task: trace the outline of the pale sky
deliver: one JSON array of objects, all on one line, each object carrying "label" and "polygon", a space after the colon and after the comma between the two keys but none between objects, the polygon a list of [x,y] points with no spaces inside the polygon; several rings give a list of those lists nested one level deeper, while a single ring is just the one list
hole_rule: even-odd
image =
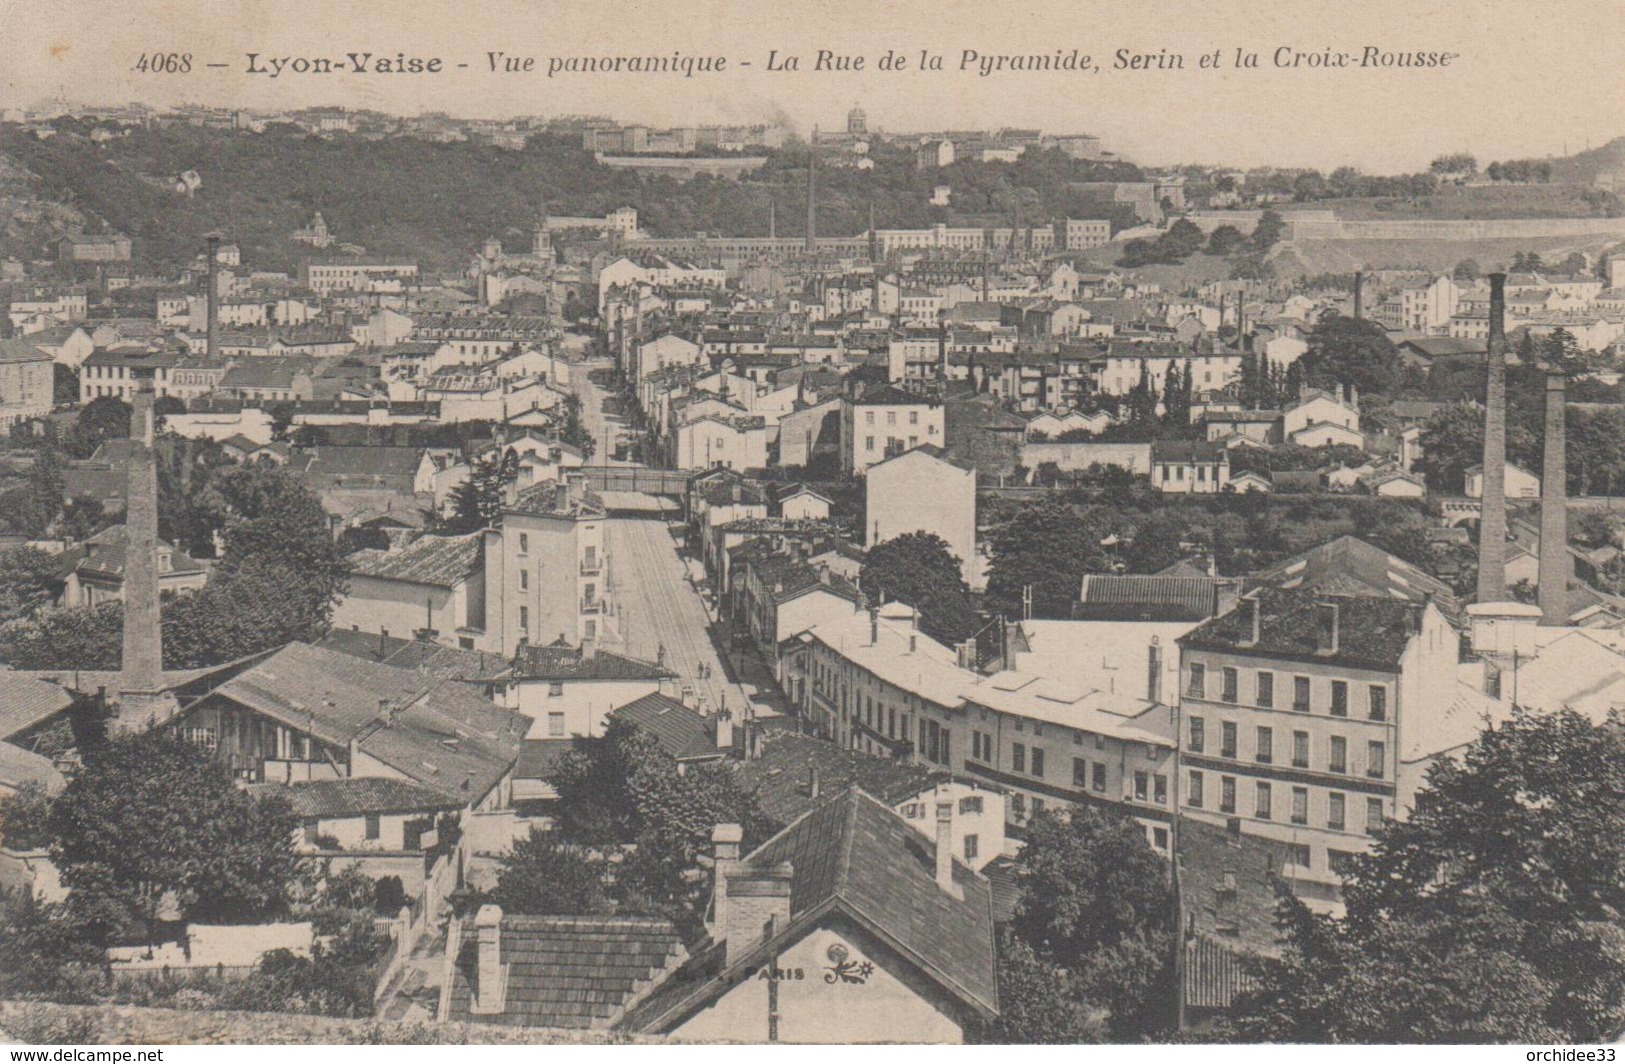
[{"label": "pale sky", "polygon": [[[434,110],[469,116],[590,113],[658,125],[786,119],[796,130],[839,127],[854,102],[864,105],[872,127],[900,130],[1018,126],[1101,135],[1109,148],[1135,161],[1334,167],[1347,163],[1375,173],[1418,169],[1439,153],[1466,150],[1489,159],[1561,154],[1625,134],[1625,0],[1017,0],[779,0],[594,0],[590,3],[532,0],[0,0],[0,106],[27,106],[59,96],[83,103],[195,103],[262,110],[331,105],[410,113]],[[401,52],[443,59],[449,70],[439,75],[249,76],[244,55],[339,57],[349,51]],[[697,76],[545,74],[551,57],[670,54],[728,57],[728,72]],[[1276,48],[1361,54],[1368,45],[1384,51],[1452,52],[1460,56],[1444,69],[1275,69]],[[1099,73],[1042,72],[979,76],[957,70],[964,49],[989,54],[1053,53],[1057,48],[1092,55]],[[1182,52],[1186,69],[1139,71],[1109,69],[1117,49]],[[133,71],[141,52],[191,51],[195,70],[182,76]],[[814,72],[811,64],[818,49],[868,57],[863,72]],[[536,74],[486,74],[486,51],[536,57]],[[910,70],[886,73],[873,68],[889,47],[909,58]],[[768,54],[801,56],[800,72],[768,73]],[[941,73],[916,71],[922,48],[945,57]],[[1236,48],[1258,52],[1258,70],[1233,69]],[[1219,50],[1224,66],[1201,70],[1197,56]]]}]

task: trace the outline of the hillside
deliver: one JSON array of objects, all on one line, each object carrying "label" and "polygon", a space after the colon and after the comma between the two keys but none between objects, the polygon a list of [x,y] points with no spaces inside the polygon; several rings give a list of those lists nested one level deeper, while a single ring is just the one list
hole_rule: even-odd
[{"label": "hillside", "polygon": [[[793,149],[770,153],[766,167],[738,183],[702,176],[688,183],[600,166],[572,137],[535,136],[521,152],[468,143],[442,144],[406,137],[374,139],[313,137],[287,125],[258,134],[176,126],[134,130],[99,144],[91,139],[92,124],[68,120],[57,135],[42,140],[17,126],[0,126],[0,190],[17,189],[16,206],[30,213],[70,205],[46,224],[0,229],[0,257],[50,257],[48,242],[60,233],[107,226],[132,236],[138,261],[171,268],[191,260],[208,230],[222,229],[255,265],[286,268],[309,253],[286,238],[319,210],[338,239],[363,245],[370,253],[416,255],[429,269],[457,269],[480,241],[495,234],[527,246],[541,203],[553,214],[600,215],[625,204],[638,208],[643,226],[654,235],[683,235],[699,230],[736,235],[766,235],[772,211],[781,235],[805,232],[805,155]],[[967,163],[924,174],[916,170],[912,151],[877,149],[873,171],[822,170],[819,183],[819,231],[846,235],[866,229],[871,205],[881,226],[920,226],[949,217],[928,203],[933,184],[952,184],[956,209],[1008,215],[1019,208],[1027,221],[1088,210],[1071,182],[1139,176],[1128,164],[1078,162],[1055,152],[1033,152],[1012,166]],[[196,170],[204,183],[191,198],[173,191],[173,178],[184,170]]]},{"label": "hillside", "polygon": [[1618,137],[1601,146],[1565,157],[1551,160],[1554,180],[1590,184],[1594,183],[1599,176],[1625,174],[1625,137]]}]

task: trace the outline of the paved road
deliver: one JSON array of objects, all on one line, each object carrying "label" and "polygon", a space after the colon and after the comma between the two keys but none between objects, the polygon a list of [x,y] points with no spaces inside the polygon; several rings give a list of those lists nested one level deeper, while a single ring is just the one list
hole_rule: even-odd
[{"label": "paved road", "polygon": [[[621,636],[630,655],[653,660],[664,646],[667,664],[688,684],[692,685],[709,708],[725,704],[736,711],[748,700],[764,711],[773,698],[767,692],[758,697],[756,685],[730,681],[711,637],[710,618],[664,522],[656,520],[612,519],[607,522],[612,591],[616,600]],[[706,665],[710,679],[700,679],[700,664]]]},{"label": "paved road", "polygon": [[571,386],[582,402],[582,419],[597,447],[592,460],[593,464],[617,464],[611,458],[617,442],[621,437],[623,424],[619,418],[606,415],[603,409],[603,400],[610,393],[591,380],[592,372],[607,373],[612,367],[610,360],[596,360],[572,365]]}]

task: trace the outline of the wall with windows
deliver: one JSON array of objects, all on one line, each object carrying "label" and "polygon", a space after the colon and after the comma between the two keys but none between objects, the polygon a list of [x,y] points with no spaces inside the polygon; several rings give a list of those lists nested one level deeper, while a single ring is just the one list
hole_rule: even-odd
[{"label": "wall with windows", "polygon": [[607,714],[617,708],[659,690],[659,681],[550,680],[528,679],[510,683],[511,707],[533,720],[526,737],[532,739],[575,737],[596,737],[602,734]]},{"label": "wall with windows", "polygon": [[1399,672],[1355,668],[1339,663],[1271,659],[1186,649],[1182,655],[1182,813],[1222,823],[1237,818],[1245,831],[1298,847],[1296,875],[1331,885],[1338,881],[1336,866],[1346,854],[1365,851],[1369,833],[1394,813]]}]

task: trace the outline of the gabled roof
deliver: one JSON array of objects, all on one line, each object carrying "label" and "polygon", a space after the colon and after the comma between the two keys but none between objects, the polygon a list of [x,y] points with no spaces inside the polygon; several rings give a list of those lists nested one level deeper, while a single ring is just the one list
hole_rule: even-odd
[{"label": "gabled roof", "polygon": [[[1259,616],[1259,640],[1252,642],[1252,626],[1243,607],[1208,621],[1179,640],[1184,647],[1243,652],[1250,655],[1300,661],[1315,661],[1395,671],[1418,626],[1422,607],[1411,602],[1361,596],[1329,596],[1315,589],[1262,587],[1255,594]],[[1320,653],[1318,604],[1331,601],[1339,607],[1339,638],[1336,652]]]},{"label": "gabled roof", "polygon": [[61,686],[30,677],[7,672],[0,672],[0,740],[8,739],[39,725],[72,706],[72,698]]},{"label": "gabled roof", "polygon": [[479,571],[482,554],[480,533],[471,533],[463,536],[422,536],[403,548],[387,550],[369,549],[356,552],[348,559],[349,571],[359,576],[451,589]]},{"label": "gabled roof", "polygon": [[725,756],[729,751],[717,748],[714,718],[703,717],[677,700],[658,693],[653,693],[618,707],[609,714],[611,718],[631,722],[649,734],[667,755],[679,761],[716,759]]},{"label": "gabled roof", "polygon": [[525,716],[500,708],[465,685],[409,669],[367,661],[337,651],[295,642],[221,685],[202,702],[224,699],[336,747],[351,746],[417,783],[471,803],[481,798],[506,775],[516,761],[521,739],[532,722]]},{"label": "gabled roof", "polygon": [[582,647],[554,644],[546,646],[523,645],[519,648],[512,661],[512,678],[518,680],[660,681],[677,675],[662,665],[602,650],[585,653]]},{"label": "gabled roof", "polygon": [[[754,793],[760,811],[777,825],[787,825],[834,794],[856,787],[892,808],[949,778],[948,772],[846,749],[825,740],[788,731],[767,731],[761,736],[759,753],[739,765],[739,776]],[[810,783],[815,774],[818,782],[816,795]]]},{"label": "gabled roof", "polygon": [[1116,575],[1087,575],[1083,577],[1079,600],[1073,612],[1080,619],[1199,621],[1212,616],[1218,608],[1221,590],[1235,582],[1204,575],[1154,575],[1120,574]]},{"label": "gabled roof", "polygon": [[678,972],[625,1023],[630,1030],[665,1031],[725,994],[742,977],[831,919],[846,918],[883,944],[970,1011],[989,1018],[997,1013],[993,908],[989,881],[955,859],[951,870],[958,895],[942,890],[934,879],[935,843],[917,832],[881,802],[854,788],[835,796],[800,817],[744,860],[745,867],[773,868],[787,861],[793,869],[789,922],[784,930],[731,965],[725,965],[721,947],[696,950],[696,963]]},{"label": "gabled roof", "polygon": [[505,678],[508,663],[498,654],[424,641],[334,627],[315,646],[365,660],[405,668],[420,669],[442,679],[453,679],[468,682],[485,682]]},{"label": "gabled roof", "polygon": [[[126,525],[111,525],[88,540],[86,550],[75,566],[75,571],[122,579],[125,567],[128,538]],[[170,551],[170,568],[159,574],[160,578],[172,574],[194,574],[206,572],[205,567],[178,548],[172,547],[167,541],[159,540],[159,547]]]},{"label": "gabled roof", "polygon": [[440,792],[403,780],[385,777],[358,777],[350,778],[299,781],[287,784],[274,783],[250,785],[255,796],[281,795],[287,798],[295,815],[305,819],[332,819],[371,815],[428,812],[458,809],[462,803]]},{"label": "gabled roof", "polygon": [[1425,571],[1354,536],[1346,535],[1307,550],[1250,575],[1248,583],[1283,588],[1311,588],[1326,594],[1365,596],[1420,603],[1430,598],[1447,614],[1458,613],[1460,604],[1451,587]]},{"label": "gabled roof", "polygon": [[650,991],[657,979],[682,963],[687,957],[675,928],[668,920],[640,917],[502,915],[498,942],[505,974],[501,1012],[474,1014],[471,1007],[479,985],[478,934],[472,926],[465,932],[453,972],[449,998],[449,1019],[514,1026],[599,1030],[613,1026]]}]

